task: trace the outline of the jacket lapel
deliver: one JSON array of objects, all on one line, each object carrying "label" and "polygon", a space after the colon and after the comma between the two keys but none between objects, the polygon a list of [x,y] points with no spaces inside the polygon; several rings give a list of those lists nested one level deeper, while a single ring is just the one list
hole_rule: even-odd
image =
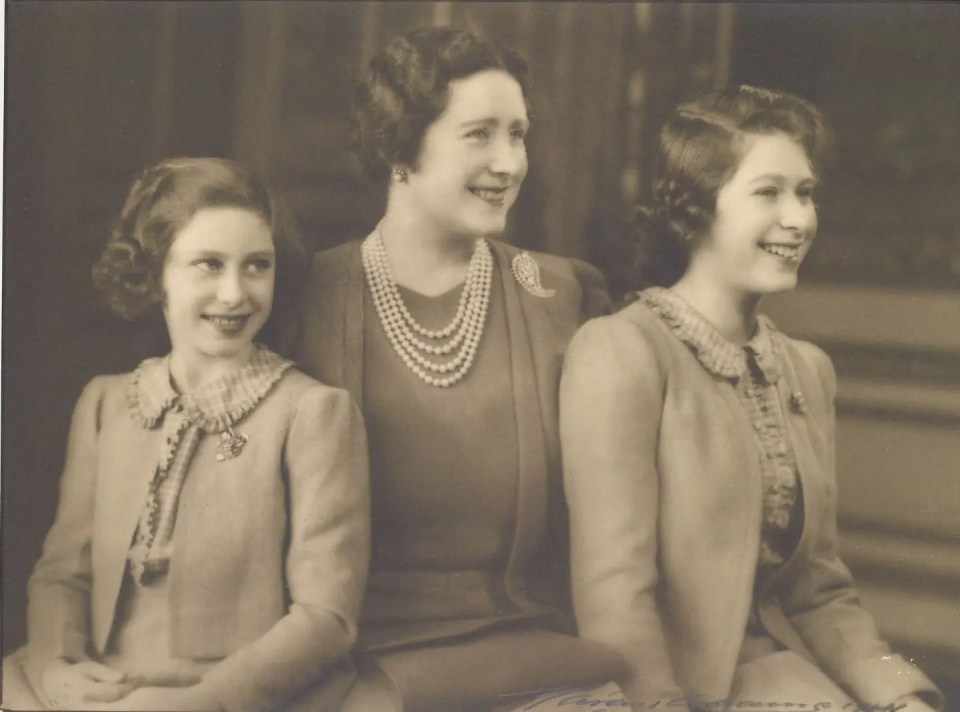
[{"label": "jacket lapel", "polygon": [[347,263],[341,273],[342,279],[338,293],[341,311],[339,321],[342,328],[342,350],[343,358],[341,383],[351,394],[358,405],[363,404],[363,368],[365,312],[365,282],[360,251],[360,243],[355,243],[350,253]]},{"label": "jacket lapel", "polygon": [[[823,464],[816,455],[817,451],[826,452],[826,443],[813,441],[819,434],[811,432],[812,423],[808,422],[810,409],[817,401],[813,397],[812,384],[802,384],[799,373],[800,357],[790,344],[783,344],[785,373],[779,384],[779,395],[796,462],[803,504],[803,526],[801,538],[793,555],[780,572],[782,577],[791,573],[791,562],[808,558],[813,536],[819,528],[819,522],[814,519],[824,510],[820,500],[820,489],[824,483]],[[799,411],[793,404],[793,393],[801,393],[811,399],[811,404]]]},{"label": "jacket lapel", "polygon": [[145,503],[159,448],[158,429],[144,429],[131,422],[118,441],[101,448],[101,457],[108,461],[102,465],[99,472],[110,475],[99,482],[95,520],[93,560],[94,593],[92,598],[94,643],[100,652],[105,649],[113,621],[127,563],[127,557],[137,525]]},{"label": "jacket lapel", "polygon": [[545,426],[556,413],[556,387],[551,390],[549,382],[559,376],[559,368],[550,369],[546,360],[553,356],[556,337],[553,330],[553,318],[546,312],[552,306],[551,300],[532,296],[520,290],[511,272],[511,248],[497,242],[490,242],[498,261],[505,300],[513,379],[513,400],[516,413],[518,445],[518,484],[514,540],[507,567],[505,585],[508,596],[515,602],[528,600],[523,573],[543,542],[547,528],[548,512],[548,472],[551,465],[546,454],[559,448],[548,448],[548,442],[557,438],[556,424]]},{"label": "jacket lapel", "polygon": [[[729,537],[728,541],[740,543],[739,551],[714,551],[716,561],[728,568],[726,576],[722,570],[714,571],[716,578],[709,576],[704,579],[713,590],[707,594],[712,601],[714,614],[709,618],[717,623],[715,634],[707,639],[716,647],[713,651],[700,650],[704,674],[696,682],[697,689],[709,697],[723,697],[729,688],[745,633],[742,623],[748,619],[753,597],[756,564],[760,538],[763,482],[759,463],[748,444],[744,444],[740,460],[746,464],[746,472],[727,471],[723,479],[707,482],[706,486],[725,489],[710,499],[721,502],[733,492],[742,502],[742,506],[732,510],[726,507],[718,507],[713,520],[706,523],[707,531],[719,531],[734,526],[742,529],[742,536]],[[722,384],[720,391],[731,419],[737,422],[730,440],[735,443],[737,433],[751,432],[753,428],[733,384],[728,381]],[[725,576],[730,584],[735,584],[737,588],[715,585]],[[729,511],[737,511],[739,517],[729,517]]]}]

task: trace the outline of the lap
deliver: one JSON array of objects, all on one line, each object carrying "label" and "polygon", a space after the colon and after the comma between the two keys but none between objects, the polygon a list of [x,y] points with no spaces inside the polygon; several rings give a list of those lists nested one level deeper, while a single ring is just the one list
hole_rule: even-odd
[{"label": "lap", "polygon": [[362,665],[355,682],[341,705],[339,712],[402,712],[403,706],[398,690],[376,665]]},{"label": "lap", "polygon": [[825,709],[841,709],[852,700],[840,687],[814,664],[796,652],[789,650],[782,650],[757,657],[738,666],[735,673],[731,696],[735,703],[754,702],[763,703],[765,708],[774,703],[781,705],[788,703],[808,705],[808,709],[820,708]]},{"label": "lap", "polygon": [[[553,712],[578,708],[585,709],[596,709],[599,704],[605,707],[623,707],[617,703],[625,699],[618,686],[612,682],[604,685],[529,695],[506,696],[499,702],[492,702],[487,705],[469,705],[458,709],[473,712]],[[426,708],[404,705],[397,690],[386,675],[373,667],[363,671],[338,712],[424,712],[428,709],[439,712],[439,708]],[[454,712],[453,708],[445,707],[443,712]]]},{"label": "lap", "polygon": [[7,710],[46,710],[46,706],[40,702],[29,681],[23,668],[23,663],[25,659],[25,650],[21,649],[4,658],[2,662],[2,709]]},{"label": "lap", "polygon": [[622,662],[616,654],[599,644],[551,631],[524,630],[493,632],[417,647],[373,654],[363,658],[359,679],[347,697],[341,712],[362,712],[369,710],[388,712],[462,712],[506,712],[525,709],[536,698],[538,702],[532,709],[545,712],[554,709],[553,695],[543,694],[548,691],[565,692],[564,697],[600,686],[622,672]]}]

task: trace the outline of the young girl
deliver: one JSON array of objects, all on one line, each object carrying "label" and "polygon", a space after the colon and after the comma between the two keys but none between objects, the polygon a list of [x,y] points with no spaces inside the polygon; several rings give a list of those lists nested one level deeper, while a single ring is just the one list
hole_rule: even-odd
[{"label": "young girl", "polygon": [[879,641],[873,621],[860,606],[848,571],[837,555],[836,492],[833,459],[835,377],[829,358],[814,345],[789,339],[757,311],[762,295],[792,289],[818,227],[813,194],[825,131],[819,111],[795,96],[749,87],[714,93],[680,107],[662,130],[655,204],[641,215],[639,268],[644,290],[637,301],[615,315],[587,323],[572,341],[561,389],[561,431],[571,528],[573,596],[581,636],[614,645],[630,664],[622,685],[635,708],[674,705],[710,709],[807,705],[804,709],[851,709],[876,705],[920,711],[941,698],[929,679]]},{"label": "young girl", "polygon": [[29,585],[28,647],[4,663],[5,707],[23,709],[217,710],[336,709],[353,676],[346,656],[355,639],[369,547],[366,441],[361,417],[345,391],[325,386],[296,371],[290,362],[254,342],[276,304],[289,303],[297,285],[301,250],[279,220],[273,200],[259,180],[235,163],[218,159],[173,159],[149,167],[133,185],[118,224],[93,274],[114,309],[129,318],[162,309],[172,348],[167,356],[145,360],[133,373],[95,378],[84,390],[74,412],[57,516]]}]

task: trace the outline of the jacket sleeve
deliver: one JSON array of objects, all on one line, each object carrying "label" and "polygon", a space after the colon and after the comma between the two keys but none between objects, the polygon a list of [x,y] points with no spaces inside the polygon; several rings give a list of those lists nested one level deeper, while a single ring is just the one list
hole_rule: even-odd
[{"label": "jacket sleeve", "polygon": [[89,659],[90,596],[92,575],[91,548],[98,460],[98,430],[105,380],[97,377],[85,387],[74,409],[69,434],[64,468],[60,483],[59,503],[54,523],[46,538],[41,556],[28,583],[28,654],[25,668],[30,681],[36,691],[40,691],[40,677],[47,664],[59,656],[75,662]]},{"label": "jacket sleeve", "polygon": [[357,639],[357,622],[366,579],[370,542],[367,444],[362,417],[346,391],[316,385],[302,397],[290,428],[284,457],[289,491],[289,546],[286,558],[286,580],[291,601],[287,614],[258,639],[235,652],[209,670],[201,684],[210,685],[224,709],[251,711],[276,709],[279,702],[321,680],[349,651]]},{"label": "jacket sleeve", "polygon": [[823,389],[828,452],[826,456],[829,467],[825,510],[819,518],[820,526],[815,535],[813,554],[783,598],[784,612],[825,671],[842,684],[863,704],[887,706],[910,694],[918,694],[934,706],[943,707],[943,698],[936,686],[917,668],[898,655],[892,654],[888,646],[880,638],[872,617],[861,605],[849,571],[839,557],[838,546],[836,482],[834,475],[836,377],[829,357],[820,349],[808,344],[797,344],[805,353],[801,360],[812,363]]},{"label": "jacket sleeve", "polygon": [[683,698],[670,665],[656,592],[658,585],[658,526],[659,474],[657,468],[658,433],[663,404],[663,380],[656,353],[637,326],[616,316],[590,321],[578,331],[570,345],[561,384],[561,432],[565,490],[570,516],[571,569],[573,602],[580,636],[612,645],[623,656],[630,672],[626,679],[618,680],[632,705]]}]

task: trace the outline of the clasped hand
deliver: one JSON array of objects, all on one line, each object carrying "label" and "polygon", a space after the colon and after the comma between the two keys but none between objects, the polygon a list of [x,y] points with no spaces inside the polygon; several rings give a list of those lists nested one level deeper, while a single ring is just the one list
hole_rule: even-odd
[{"label": "clasped hand", "polygon": [[143,680],[98,662],[88,661],[73,663],[63,659],[57,659],[48,665],[42,674],[41,685],[48,702],[55,708],[94,710],[115,710],[119,711],[162,710],[170,712],[216,710],[218,706],[205,692],[202,685],[186,687],[171,687],[141,686]]}]

